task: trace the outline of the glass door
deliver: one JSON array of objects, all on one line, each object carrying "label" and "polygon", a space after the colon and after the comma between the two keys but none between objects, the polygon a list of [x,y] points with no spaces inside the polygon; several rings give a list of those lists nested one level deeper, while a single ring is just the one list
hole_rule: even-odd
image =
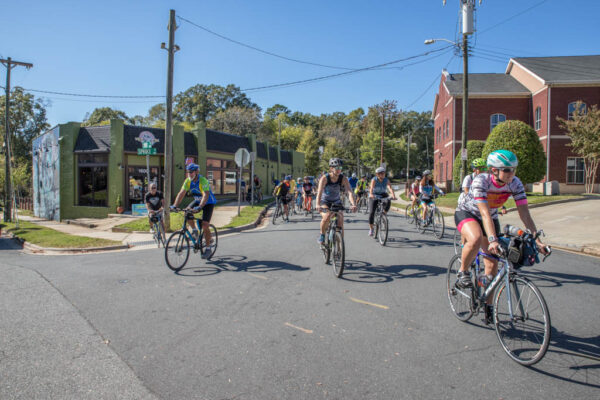
[{"label": "glass door", "polygon": [[[145,194],[148,192],[148,185],[147,170],[145,166],[128,166],[127,185],[128,188],[127,193],[126,208],[130,210],[132,204],[137,204],[144,203]],[[157,183],[159,192],[162,188],[162,168],[156,167],[150,167],[150,182]]]}]

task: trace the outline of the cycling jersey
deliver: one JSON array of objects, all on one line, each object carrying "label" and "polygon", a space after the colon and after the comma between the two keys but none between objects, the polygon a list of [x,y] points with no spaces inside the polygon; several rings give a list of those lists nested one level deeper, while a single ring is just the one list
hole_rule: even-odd
[{"label": "cycling jersey", "polygon": [[290,191],[290,183],[284,181],[276,187],[275,195],[280,196],[285,197]]},{"label": "cycling jersey", "polygon": [[388,178],[386,177],[381,181],[376,177],[372,178],[372,182],[374,182],[373,194],[378,195],[386,194],[387,192]]},{"label": "cycling jersey", "polygon": [[309,194],[312,192],[313,187],[312,183],[308,182],[309,183],[304,183],[302,187],[304,192],[304,193]]},{"label": "cycling jersey", "polygon": [[488,203],[491,212],[492,218],[498,218],[497,209],[504,205],[511,195],[517,205],[527,204],[527,199],[524,187],[521,181],[516,177],[508,184],[501,185],[492,174],[486,173],[481,173],[474,178],[469,191],[463,198],[459,204],[457,210],[467,211],[481,218],[481,214],[477,205],[480,203]]},{"label": "cycling jersey", "polygon": [[289,182],[290,192],[293,193],[295,192],[296,188],[296,181],[292,180],[290,181]]},{"label": "cycling jersey", "polygon": [[367,182],[362,180],[358,182],[355,191],[355,193],[357,193],[366,191],[367,186]]},{"label": "cycling jersey", "polygon": [[422,200],[430,201],[434,189],[440,193],[441,195],[442,191],[435,185],[433,185],[429,182],[423,186],[421,183],[419,189],[422,196]]},{"label": "cycling jersey", "polygon": [[205,192],[208,192],[209,194],[208,200],[206,204],[216,204],[217,202],[215,197],[210,187],[209,181],[204,177],[199,174],[197,178],[194,182],[188,177],[184,182],[181,189],[191,193],[192,196],[194,196],[195,200],[201,201],[203,196]]},{"label": "cycling jersey", "polygon": [[358,180],[358,178],[352,177],[348,179],[351,189],[354,189],[356,187]]},{"label": "cycling jersey", "polygon": [[465,177],[462,184],[461,190],[464,191],[464,189],[470,189],[471,185],[472,185],[473,179],[477,176],[474,174],[470,174],[466,176]]},{"label": "cycling jersey", "polygon": [[411,188],[410,190],[412,194],[418,195],[420,192],[420,184],[418,182],[414,182],[411,184]]}]

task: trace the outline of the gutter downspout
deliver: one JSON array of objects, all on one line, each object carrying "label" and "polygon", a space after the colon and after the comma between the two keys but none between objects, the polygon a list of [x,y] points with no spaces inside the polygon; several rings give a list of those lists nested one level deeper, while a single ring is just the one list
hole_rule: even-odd
[{"label": "gutter downspout", "polygon": [[[549,174],[550,170],[550,151],[551,129],[551,87],[552,86],[548,85],[548,104],[547,108],[548,112],[547,121],[547,141],[546,154],[547,158],[546,175],[546,183],[551,182]],[[546,184],[545,183],[543,193],[547,196],[546,189]]]}]

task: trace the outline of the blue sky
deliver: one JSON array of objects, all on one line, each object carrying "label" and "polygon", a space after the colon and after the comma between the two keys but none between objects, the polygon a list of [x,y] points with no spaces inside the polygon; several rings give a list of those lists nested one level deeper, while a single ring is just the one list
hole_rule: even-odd
[{"label": "blue sky", "polygon": [[[456,35],[459,0],[448,0],[444,8],[442,0],[346,1],[307,0],[297,1],[254,0],[188,1],[16,1],[4,2],[0,16],[0,56],[35,64],[33,69],[15,68],[12,73],[12,84],[31,89],[102,95],[164,95],[166,86],[166,51],[160,49],[160,43],[168,40],[167,26],[169,9],[174,8],[178,15],[225,36],[283,56],[333,66],[360,68],[412,56],[444,46],[440,44],[425,46],[422,41],[432,37],[454,39]],[[545,56],[598,54],[600,2],[595,0],[486,0],[477,8],[474,56],[469,60],[470,72],[504,72],[509,56]],[[450,72],[462,72],[462,61],[448,52],[412,66],[363,72],[313,83],[283,88],[247,92],[248,96],[265,110],[277,102],[291,109],[316,114],[365,108],[386,99],[397,100],[399,107],[422,111],[431,109],[438,82],[429,87],[446,64]],[[226,85],[232,83],[244,89],[323,76],[344,71],[291,62],[269,56],[218,38],[179,19],[176,42],[182,49],[175,56],[174,94],[198,83]],[[54,95],[42,95],[49,100],[48,119],[51,124],[82,120],[86,112],[104,106],[121,109],[129,115],[144,115],[153,104],[164,101],[148,99],[127,100],[93,99]],[[4,86],[6,71],[3,67],[0,82]],[[500,23],[533,6],[532,10]]]}]

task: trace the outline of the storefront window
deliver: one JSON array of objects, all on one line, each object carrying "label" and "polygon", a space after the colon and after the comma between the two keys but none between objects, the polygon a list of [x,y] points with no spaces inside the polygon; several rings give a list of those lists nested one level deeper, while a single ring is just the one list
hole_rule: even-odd
[{"label": "storefront window", "polygon": [[108,185],[107,170],[108,154],[80,154],[78,158],[78,205],[83,206],[107,206],[107,189]]},{"label": "storefront window", "polygon": [[[214,194],[219,195],[231,195],[237,193],[238,184],[239,168],[233,160],[207,159],[207,170],[206,175],[211,185]],[[244,169],[244,174],[248,175],[249,171]]]},{"label": "storefront window", "polygon": [[[129,166],[128,169],[128,173],[127,177],[128,181],[128,193],[127,206],[129,207],[133,204],[143,203],[145,195],[148,190],[148,176],[146,167]],[[157,183],[158,187],[162,188],[162,176],[159,178],[159,167],[150,167],[150,182]]]},{"label": "storefront window", "polygon": [[237,172],[235,171],[224,171],[224,176],[225,176],[223,188],[223,194],[233,194],[237,193]]}]

